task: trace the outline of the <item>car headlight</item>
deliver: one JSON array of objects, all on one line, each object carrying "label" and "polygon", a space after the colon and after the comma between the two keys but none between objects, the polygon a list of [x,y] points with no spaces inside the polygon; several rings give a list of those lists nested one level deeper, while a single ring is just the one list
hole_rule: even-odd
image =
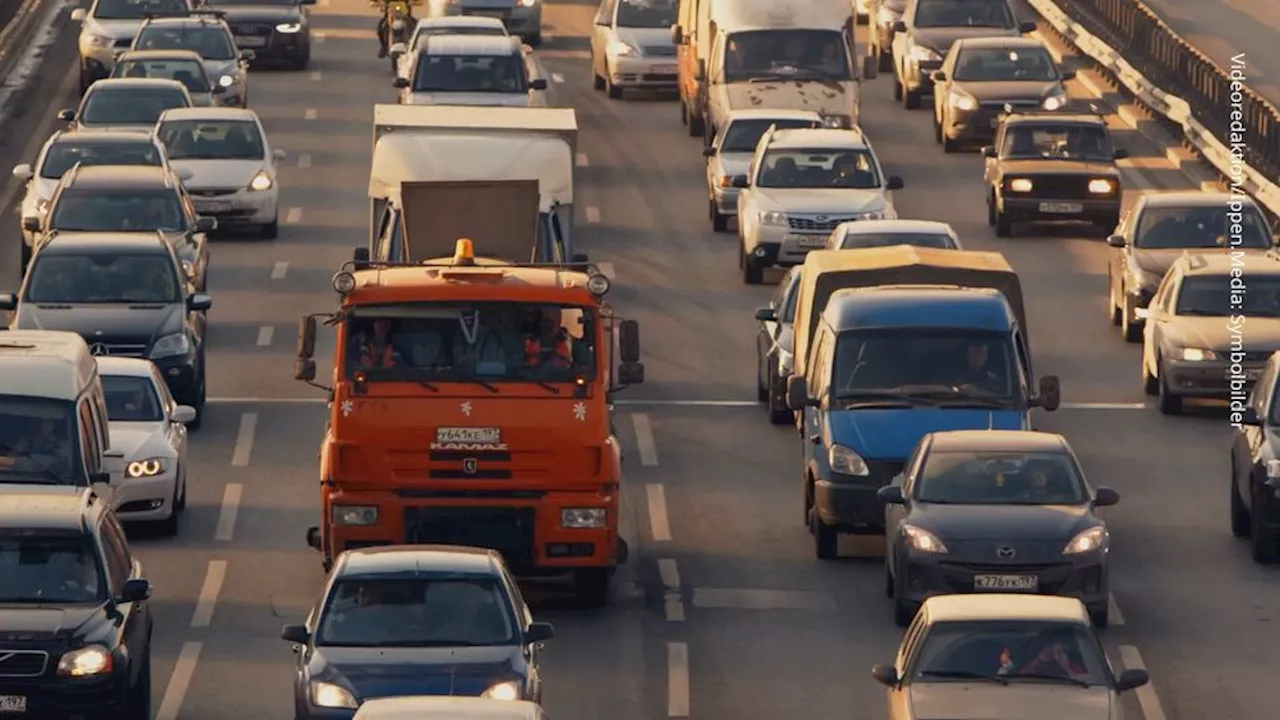
[{"label": "car headlight", "polygon": [[114,46],[116,38],[109,36],[86,32],[85,37],[86,43],[93,47],[102,48],[106,48]]},{"label": "car headlight", "polygon": [[225,89],[229,88],[235,83],[235,79],[231,75],[227,75],[221,75],[218,80],[218,84],[220,88]]},{"label": "car headlight", "polygon": [[1011,191],[1016,192],[1030,192],[1033,188],[1033,184],[1031,180],[1026,178],[1016,178],[1008,181],[1008,186]]},{"label": "car headlight", "polygon": [[787,217],[785,213],[774,211],[759,211],[758,216],[759,221],[762,225],[781,226],[787,226]]},{"label": "car headlight", "polygon": [[379,508],[375,506],[335,505],[331,510],[333,524],[351,526],[367,526],[376,524],[379,516]]},{"label": "car headlight", "polygon": [[275,31],[285,34],[292,34],[300,32],[302,26],[300,22],[294,22],[292,23],[282,23],[275,26]]},{"label": "car headlight", "polygon": [[144,478],[157,476],[164,472],[165,466],[162,458],[150,458],[145,460],[135,461],[129,463],[126,469],[126,477],[131,478]]},{"label": "car headlight", "polygon": [[520,683],[513,681],[509,681],[493,685],[482,693],[481,697],[487,699],[513,701],[521,699],[522,691]]},{"label": "car headlight", "polygon": [[940,61],[942,57],[936,52],[928,47],[912,44],[910,51],[910,55],[912,59],[919,62]]},{"label": "car headlight", "polygon": [[606,50],[607,55],[615,57],[636,57],[640,54],[635,47],[627,43],[620,41],[614,41],[609,44]]},{"label": "car headlight", "polygon": [[256,191],[265,191],[271,189],[274,184],[272,179],[265,171],[261,171],[254,176],[249,185],[249,189]]},{"label": "car headlight", "polygon": [[852,120],[850,116],[846,115],[827,115],[822,117],[823,126],[830,129],[852,129]]},{"label": "car headlight", "polygon": [[1218,354],[1212,350],[1197,348],[1179,348],[1174,353],[1177,359],[1194,362],[1208,361],[1218,359]]},{"label": "car headlight", "polygon": [[357,709],[359,704],[351,692],[333,683],[313,681],[310,688],[312,704],[318,707],[329,708]]},{"label": "car headlight", "polygon": [[1103,549],[1108,545],[1109,535],[1105,527],[1101,526],[1095,526],[1079,533],[1064,547],[1063,554],[1077,554],[1093,552]]},{"label": "car headlight", "polygon": [[1043,99],[1042,106],[1045,110],[1054,111],[1063,108],[1067,102],[1067,98],[1064,90],[1058,89]]},{"label": "car headlight", "polygon": [[960,92],[952,91],[948,97],[948,103],[954,108],[963,111],[969,111],[977,108],[977,102],[972,96]]},{"label": "car headlight", "polygon": [[66,653],[59,660],[57,670],[58,675],[77,677],[84,677],[95,676],[110,673],[114,667],[114,660],[110,651],[104,646],[95,644],[86,646]]},{"label": "car headlight", "polygon": [[856,452],[841,445],[836,444],[831,446],[828,455],[828,463],[833,472],[849,475],[860,476],[869,476],[869,468],[863,458]]},{"label": "car headlight", "polygon": [[1112,193],[1115,189],[1115,184],[1112,180],[1106,179],[1094,179],[1089,182],[1088,187],[1089,192],[1095,194],[1107,194]]},{"label": "car headlight", "polygon": [[566,508],[561,510],[561,525],[565,528],[600,528],[605,527],[607,514],[605,508]]},{"label": "car headlight", "polygon": [[154,345],[149,356],[152,360],[169,357],[184,355],[190,352],[192,348],[191,342],[185,333],[177,333],[161,337]]},{"label": "car headlight", "polygon": [[906,524],[902,526],[902,532],[911,549],[919,552],[939,554],[946,554],[950,552],[937,536],[928,531],[913,525]]}]

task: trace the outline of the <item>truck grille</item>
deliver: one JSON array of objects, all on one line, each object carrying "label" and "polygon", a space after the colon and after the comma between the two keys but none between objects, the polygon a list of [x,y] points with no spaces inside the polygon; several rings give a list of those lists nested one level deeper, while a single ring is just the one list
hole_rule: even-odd
[{"label": "truck grille", "polygon": [[429,477],[433,479],[510,479],[512,475],[511,462],[513,453],[494,451],[454,451],[431,451],[429,458],[431,462],[451,466],[443,468],[434,468],[429,471]]},{"label": "truck grille", "polygon": [[0,650],[0,677],[14,678],[27,677],[38,677],[44,674],[49,656],[46,651],[16,650]]},{"label": "truck grille", "polygon": [[859,216],[853,215],[800,214],[787,214],[788,225],[791,230],[812,232],[817,231],[823,231],[827,232],[834,231],[837,226],[844,222],[857,220]]},{"label": "truck grille", "polygon": [[506,563],[514,569],[531,568],[534,564],[535,509],[530,507],[411,507],[406,509],[404,518],[407,543],[458,545],[491,549],[501,553]]}]

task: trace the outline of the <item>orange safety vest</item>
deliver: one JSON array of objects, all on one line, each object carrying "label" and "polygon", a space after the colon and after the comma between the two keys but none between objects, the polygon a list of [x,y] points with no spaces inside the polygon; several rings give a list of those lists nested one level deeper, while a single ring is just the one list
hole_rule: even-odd
[{"label": "orange safety vest", "polygon": [[366,343],[363,347],[361,363],[366,367],[391,367],[394,363],[394,349],[388,341],[382,348],[380,352],[377,350],[376,346],[370,343]]},{"label": "orange safety vest", "polygon": [[[549,361],[558,366],[567,367],[572,366],[572,356],[565,333],[561,332],[557,336],[556,343],[550,351]],[[545,352],[539,337],[535,334],[527,337],[525,343],[525,365],[532,366],[540,364]]]}]

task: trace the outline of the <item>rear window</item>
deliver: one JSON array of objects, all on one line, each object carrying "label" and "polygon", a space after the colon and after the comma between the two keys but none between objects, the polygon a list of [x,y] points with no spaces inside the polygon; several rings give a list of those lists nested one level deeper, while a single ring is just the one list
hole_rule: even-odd
[{"label": "rear window", "polygon": [[194,61],[170,60],[135,60],[120,63],[113,72],[113,77],[170,79],[178,81],[192,93],[210,93],[211,87],[202,65]]},{"label": "rear window", "polygon": [[420,58],[413,86],[415,92],[525,93],[528,87],[523,58],[515,55],[436,55],[422,54]]},{"label": "rear window", "polygon": [[206,60],[227,61],[235,59],[238,54],[234,43],[230,35],[224,27],[216,25],[203,27],[197,26],[179,28],[175,27],[152,26],[145,29],[134,42],[137,50],[191,50],[198,53]]},{"label": "rear window", "polygon": [[159,166],[163,164],[160,150],[149,139],[133,143],[120,142],[104,143],[94,143],[89,141],[61,142],[53,144],[47,152],[40,170],[40,177],[48,179],[59,179],[76,164],[88,166],[103,165],[146,166]]},{"label": "rear window", "polygon": [[157,88],[119,88],[90,91],[79,116],[80,121],[88,125],[147,125],[156,123],[163,112],[170,109],[190,106],[187,96],[182,91]]}]

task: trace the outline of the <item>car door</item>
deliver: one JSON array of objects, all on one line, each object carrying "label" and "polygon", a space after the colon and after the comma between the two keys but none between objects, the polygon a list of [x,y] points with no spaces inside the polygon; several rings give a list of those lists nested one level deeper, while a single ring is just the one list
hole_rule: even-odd
[{"label": "car door", "polygon": [[[132,558],[124,531],[113,513],[104,513],[99,524],[99,541],[103,554],[112,596],[117,599],[121,596],[126,581],[143,577],[142,563]],[[147,599],[117,604],[117,608],[124,621],[118,626],[124,646],[132,657],[145,657],[148,650],[150,631],[150,615]],[[143,667],[144,663],[135,663],[132,669],[137,670]]]},{"label": "car door", "polygon": [[1162,340],[1165,328],[1172,319],[1181,282],[1181,273],[1175,268],[1163,281],[1148,308],[1148,317],[1143,326],[1144,346],[1144,355],[1150,362],[1149,367],[1155,370],[1155,375],[1159,376],[1160,370],[1157,364],[1162,347]]},{"label": "car door", "polygon": [[617,5],[617,0],[602,0],[595,17],[591,41],[591,58],[592,68],[595,74],[603,79],[608,73],[607,62],[607,49],[613,34],[613,26]]},{"label": "car door", "polygon": [[885,511],[886,558],[892,571],[896,574],[899,528],[910,513],[911,494],[915,488],[915,482],[923,460],[925,442],[917,443],[917,445],[902,472],[892,478],[890,485],[901,488],[904,501],[902,504],[886,504]]},{"label": "car door", "polygon": [[[833,342],[832,336],[826,327],[819,327],[813,353],[807,368],[806,384],[809,396],[825,404],[825,396],[829,386],[831,349]],[[820,462],[818,456],[824,451],[822,431],[822,414],[828,409],[823,405],[816,406],[806,406],[803,413],[804,422],[802,432],[806,469],[811,463]]]},{"label": "car door", "polygon": [[920,611],[904,634],[895,663],[895,669],[899,678],[899,685],[889,690],[888,704],[889,716],[892,720],[914,720],[910,699],[911,679],[909,675],[928,628],[928,622],[925,611]]},{"label": "car door", "polygon": [[[506,586],[523,633],[533,624],[534,618],[530,609],[519,589],[519,585],[504,567],[502,573],[503,581]],[[531,697],[537,698],[541,697],[541,689],[542,679],[540,661],[543,645],[542,641],[526,645],[523,649],[525,660],[528,665],[530,692]]]},{"label": "car door", "polygon": [[[166,426],[165,438],[167,442],[175,451],[180,463],[185,461],[187,452],[188,432],[185,424],[168,420]],[[166,383],[159,373],[158,369],[153,366],[151,372],[151,380],[155,391],[160,399],[166,417],[171,417],[178,404],[170,392]]]},{"label": "car door", "polygon": [[1128,269],[1134,253],[1134,232],[1146,204],[1145,197],[1141,197],[1124,215],[1115,233],[1124,238],[1124,247],[1114,249],[1111,255],[1110,272],[1112,283],[1116,293],[1114,297],[1117,302],[1122,301],[1127,290]]},{"label": "car door", "polygon": [[896,72],[901,73],[907,58],[907,47],[911,37],[916,13],[917,0],[909,0],[905,9],[901,20],[906,26],[906,32],[895,32],[891,44]]}]

